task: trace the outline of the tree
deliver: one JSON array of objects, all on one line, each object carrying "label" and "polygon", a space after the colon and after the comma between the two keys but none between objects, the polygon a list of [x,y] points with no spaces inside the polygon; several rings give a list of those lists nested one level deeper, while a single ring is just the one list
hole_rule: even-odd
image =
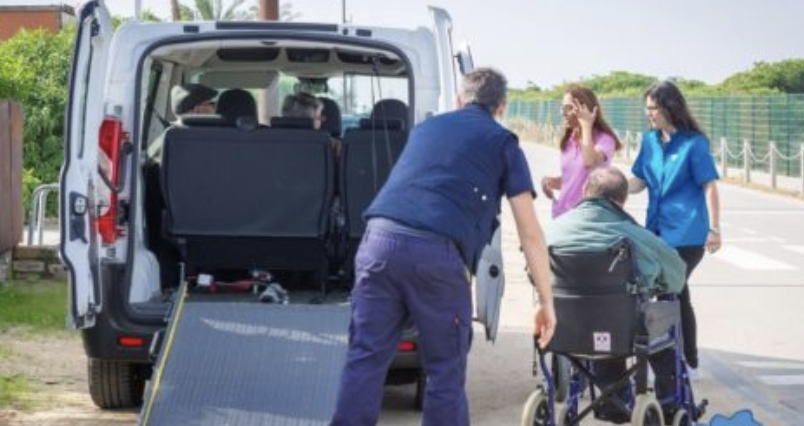
[{"label": "tree", "polygon": [[804,59],[790,59],[774,63],[757,62],[751,70],[740,72],[726,79],[721,85],[726,92],[733,93],[749,93],[773,91],[788,93],[804,93]]},{"label": "tree", "polygon": [[223,21],[231,21],[256,20],[256,7],[251,7],[245,10],[241,9],[245,0],[232,0],[228,7],[225,7],[223,0],[194,0],[194,9],[184,4],[179,5],[181,20],[192,20]]},{"label": "tree", "polygon": [[22,30],[13,37],[4,42],[0,42],[0,91],[0,98],[14,99],[22,104],[24,117],[23,132],[24,143],[23,174],[23,198],[26,206],[33,188],[41,183],[57,182],[63,155],[62,140],[64,128],[64,114],[67,95],[68,76],[71,60],[72,46],[76,28],[71,27],[56,34],[41,30]]}]

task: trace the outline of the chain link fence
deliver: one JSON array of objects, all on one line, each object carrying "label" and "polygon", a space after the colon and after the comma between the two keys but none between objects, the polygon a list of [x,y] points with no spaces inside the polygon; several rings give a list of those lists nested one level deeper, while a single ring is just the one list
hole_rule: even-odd
[{"label": "chain link fence", "polygon": [[[754,157],[747,159],[753,170],[770,173],[771,162],[780,176],[802,176],[801,154],[804,143],[804,95],[775,95],[771,96],[688,97],[689,106],[713,144],[713,152],[723,151],[719,144],[724,144],[728,167],[744,167],[746,161],[745,152]],[[633,141],[625,136],[644,132],[648,127],[644,109],[644,100],[639,97],[629,98],[603,98],[601,103],[608,121],[624,140]],[[529,121],[541,128],[546,125],[560,127],[562,120],[560,109],[561,100],[525,102],[515,101],[510,103],[507,118]]]}]

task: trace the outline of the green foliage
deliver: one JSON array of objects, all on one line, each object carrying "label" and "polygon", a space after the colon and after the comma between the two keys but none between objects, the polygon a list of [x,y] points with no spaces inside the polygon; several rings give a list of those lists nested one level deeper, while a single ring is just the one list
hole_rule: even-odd
[{"label": "green foliage", "polygon": [[724,89],[730,93],[753,93],[770,90],[789,94],[796,93],[804,93],[804,59],[791,59],[773,63],[757,62],[751,70],[738,73],[730,77],[723,82]]},{"label": "green foliage", "polygon": [[194,0],[194,8],[190,7],[185,4],[180,4],[179,8],[181,17],[184,21],[193,20],[222,21],[254,20],[257,15],[257,11],[256,7],[251,7],[245,10],[241,8],[246,0],[234,0],[229,3],[228,7],[224,7],[224,0]]},{"label": "green foliage", "polygon": [[[74,27],[55,34],[41,30],[31,31],[23,30],[9,40],[0,43],[0,98],[14,99],[22,104],[24,120],[23,149],[24,154],[23,167],[25,171],[24,178],[28,184],[57,181],[63,152],[62,145],[64,114],[67,95],[67,86],[74,32]],[[30,195],[30,187],[26,185],[26,196]]]},{"label": "green foliage", "polygon": [[[757,62],[751,70],[735,74],[719,84],[709,85],[702,81],[673,77],[668,79],[675,82],[687,97],[749,95],[755,96],[766,95],[804,93],[804,59],[791,59],[773,63]],[[640,97],[649,86],[659,80],[655,77],[623,71],[614,71],[604,76],[599,76],[563,83],[546,90],[529,81],[526,89],[509,89],[509,101],[532,101],[560,99],[568,85],[577,84],[590,88],[601,98]]]},{"label": "green foliage", "polygon": [[64,281],[40,281],[42,282],[7,283],[0,287],[0,332],[12,327],[24,326],[35,331],[59,331],[65,328],[68,287]]}]

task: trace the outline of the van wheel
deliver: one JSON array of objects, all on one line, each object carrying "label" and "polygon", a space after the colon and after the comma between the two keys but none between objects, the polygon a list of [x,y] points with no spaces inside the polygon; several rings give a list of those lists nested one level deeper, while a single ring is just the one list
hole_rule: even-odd
[{"label": "van wheel", "polygon": [[89,389],[92,400],[97,407],[104,409],[128,408],[137,406],[142,403],[146,377],[143,365],[129,362],[102,360],[103,359],[88,358],[88,367]]}]

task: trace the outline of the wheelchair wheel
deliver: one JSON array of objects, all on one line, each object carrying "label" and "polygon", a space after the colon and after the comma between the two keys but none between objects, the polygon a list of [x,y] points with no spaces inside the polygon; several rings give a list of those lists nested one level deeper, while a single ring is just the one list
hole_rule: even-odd
[{"label": "wheelchair wheel", "polygon": [[544,389],[540,388],[531,393],[524,406],[521,421],[521,426],[547,426],[549,421],[549,416],[548,397]]},{"label": "wheelchair wheel", "polygon": [[636,398],[631,418],[631,422],[632,426],[664,426],[663,416],[661,407],[655,397],[651,395],[640,394]]},{"label": "wheelchair wheel", "polygon": [[669,426],[692,426],[692,421],[688,413],[685,409],[681,408],[676,411],[673,417],[672,424]]},{"label": "wheelchair wheel", "polygon": [[569,387],[572,371],[571,362],[565,357],[554,353],[551,359],[551,375],[552,373],[555,389],[555,401],[559,403],[565,402],[567,400],[569,393]]}]

